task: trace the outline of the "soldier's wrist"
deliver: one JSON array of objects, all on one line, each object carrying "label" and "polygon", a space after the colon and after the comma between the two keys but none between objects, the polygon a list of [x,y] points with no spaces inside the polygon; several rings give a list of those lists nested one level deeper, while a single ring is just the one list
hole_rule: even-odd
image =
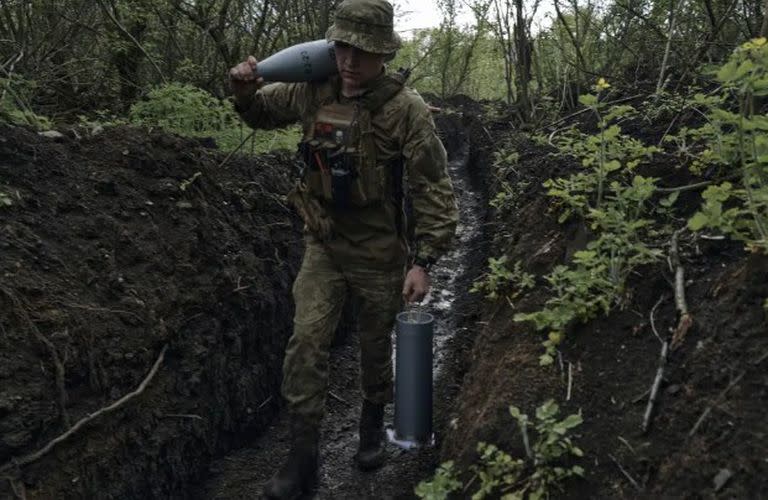
[{"label": "soldier's wrist", "polygon": [[416,256],[413,262],[413,266],[422,268],[425,272],[430,273],[431,269],[436,261],[437,260],[429,256]]}]

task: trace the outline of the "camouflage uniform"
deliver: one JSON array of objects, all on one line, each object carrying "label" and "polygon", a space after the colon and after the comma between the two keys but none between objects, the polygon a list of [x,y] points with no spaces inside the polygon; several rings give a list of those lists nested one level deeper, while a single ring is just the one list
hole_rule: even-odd
[{"label": "camouflage uniform", "polygon": [[[446,167],[446,152],[437,135],[429,109],[417,92],[397,84],[391,75],[383,74],[367,86],[368,92],[357,98],[346,98],[341,95],[338,76],[323,82],[269,84],[259,90],[247,104],[236,107],[243,118],[253,128],[276,128],[299,122],[303,125],[305,145],[314,137],[318,116],[334,106],[351,106],[354,111],[350,146],[372,161],[363,161],[355,166],[360,195],[349,203],[339,204],[323,190],[322,181],[312,182],[312,168],[307,168],[302,182],[292,196],[306,223],[306,251],[293,291],[296,308],[293,333],[286,351],[282,391],[291,411],[317,423],[322,418],[327,389],[329,346],[348,293],[357,305],[361,352],[362,389],[365,399],[375,403],[388,403],[392,398],[391,332],[396,314],[400,308],[405,266],[409,251],[402,225],[403,208],[397,185],[404,180],[413,203],[416,254],[422,258],[437,259],[448,249],[454,235],[458,214],[452,186]],[[389,53],[397,49],[389,38],[381,36],[382,46],[370,47],[371,39],[343,40],[370,52]],[[371,29],[344,17],[340,9],[327,38],[337,40],[335,31]],[[368,11],[381,3],[373,0],[348,2]],[[377,89],[393,95],[372,104],[381,94]],[[402,176],[396,171],[400,165],[405,169]]]}]

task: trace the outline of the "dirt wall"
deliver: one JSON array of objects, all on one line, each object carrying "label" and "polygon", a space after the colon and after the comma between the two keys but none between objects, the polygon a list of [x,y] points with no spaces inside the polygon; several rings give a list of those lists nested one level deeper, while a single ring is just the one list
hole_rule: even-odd
[{"label": "dirt wall", "polygon": [[[538,366],[544,337],[528,324],[513,321],[515,312],[541,309],[549,295],[542,283],[509,303],[504,299],[486,302],[453,419],[453,431],[447,434],[442,451],[442,460],[455,459],[466,468],[475,458],[477,441],[493,442],[519,458],[525,454],[519,431],[507,409],[512,403],[530,415],[547,399],[553,398],[561,404],[563,414],[581,413],[585,422],[573,432],[575,443],[584,450],[585,480],[568,481],[562,498],[758,498],[768,487],[768,474],[765,408],[768,403],[768,321],[763,303],[768,294],[768,257],[747,254],[741,244],[720,240],[705,240],[686,233],[680,248],[693,324],[680,348],[670,353],[650,431],[641,432],[648,393],[657,371],[661,344],[654,335],[650,317],[663,337],[678,325],[671,283],[673,278],[665,262],[641,268],[631,277],[624,306],[586,325],[574,325],[563,344],[561,361],[550,367]],[[501,141],[509,137],[520,160],[504,179],[518,194],[508,212],[498,213],[489,231],[497,236],[491,254],[522,262],[524,270],[541,276],[565,261],[586,242],[583,231],[575,224],[558,224],[558,211],[551,206],[541,182],[578,168],[574,162],[549,156],[549,149],[488,125],[487,130]],[[667,164],[656,164],[652,173],[668,185],[687,184],[687,173]],[[681,210],[692,213],[700,199],[694,192],[681,197]],[[669,252],[669,241],[659,240],[657,247]]]},{"label": "dirt wall", "polygon": [[[136,389],[166,345],[165,359],[141,396],[87,425],[33,464],[3,471],[28,498],[183,498],[212,457],[262,429],[280,405],[277,395],[282,352],[291,328],[292,306],[288,298],[302,248],[298,222],[280,197],[288,188],[291,161],[288,155],[267,155],[254,160],[233,158],[221,167],[224,156],[198,142],[126,128],[111,129],[95,137],[67,135],[54,141],[22,129],[0,128],[0,191],[8,194],[10,203],[0,208],[0,465],[40,448],[80,419]],[[0,481],[0,498],[11,496],[10,481]]]}]

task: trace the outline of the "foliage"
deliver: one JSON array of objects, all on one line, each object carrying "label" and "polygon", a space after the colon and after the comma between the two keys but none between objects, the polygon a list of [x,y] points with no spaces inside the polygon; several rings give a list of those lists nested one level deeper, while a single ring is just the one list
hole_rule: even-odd
[{"label": "foliage", "polygon": [[12,205],[14,203],[12,198],[11,195],[3,191],[0,191],[0,208],[8,207]]},{"label": "foliage", "polygon": [[418,30],[411,39],[406,40],[395,58],[390,64],[391,68],[408,67],[413,70],[408,83],[420,92],[444,96],[459,94],[465,94],[477,99],[501,99],[504,95],[504,90],[496,83],[504,77],[497,62],[500,56],[498,47],[491,35],[484,31],[479,32],[473,27],[452,27],[444,26],[440,28]]},{"label": "foliage", "polygon": [[[690,229],[697,231],[707,228],[718,230],[738,240],[744,241],[751,251],[768,253],[768,117],[755,111],[755,98],[768,96],[768,41],[763,37],[748,42],[736,49],[726,64],[717,71],[716,78],[722,85],[722,94],[718,97],[708,99],[698,95],[698,102],[708,107],[709,123],[697,131],[702,136],[709,134],[713,136],[715,147],[709,154],[710,160],[735,170],[740,180],[739,186],[726,182],[708,187],[702,196],[704,200],[701,210],[692,216],[688,223]],[[730,111],[726,104],[735,100],[739,112]]]},{"label": "foliage", "polygon": [[419,498],[423,498],[427,500],[443,500],[447,499],[450,493],[461,489],[462,483],[457,479],[453,461],[447,461],[439,466],[434,475],[431,481],[422,481],[415,489],[415,493]]},{"label": "foliage", "polygon": [[489,267],[488,272],[475,282],[470,290],[471,293],[482,292],[488,299],[496,299],[503,290],[508,289],[514,286],[517,290],[508,298],[512,300],[517,297],[523,290],[533,288],[535,283],[533,275],[522,270],[522,265],[520,261],[516,261],[511,271],[507,266],[507,257],[503,256],[499,258],[488,258]]},{"label": "foliage", "polygon": [[[411,83],[420,90],[437,93],[464,93],[476,98],[530,97],[534,120],[578,106],[575,97],[583,93],[592,74],[607,74],[629,87],[642,88],[643,83],[656,78],[668,37],[674,40],[666,63],[671,77],[685,84],[699,79],[695,67],[702,61],[718,61],[727,56],[728,48],[747,33],[755,37],[765,10],[762,1],[738,2],[737,12],[723,2],[697,2],[559,1],[557,15],[533,14],[538,2],[473,0],[461,3],[472,9],[472,24],[466,25],[457,0],[440,0],[443,21],[439,27],[409,32],[393,66],[415,66]],[[174,81],[197,86],[220,98],[227,94],[226,70],[252,53],[258,60],[291,44],[324,37],[339,1],[291,0],[197,0],[191,3],[175,0],[113,0],[109,2],[77,0],[0,2],[0,64],[6,71],[39,81],[41,91],[30,103],[30,111],[56,117],[105,109],[114,114],[123,113],[150,87]],[[675,23],[670,23],[670,9],[676,7]]]},{"label": "foliage", "polygon": [[[134,104],[129,111],[129,118],[132,123],[143,126],[158,127],[171,132],[190,137],[212,137],[221,149],[230,151],[238,147],[242,142],[246,132],[240,118],[228,103],[222,101],[202,90],[188,85],[173,83],[157,87],[149,92],[147,99]],[[297,127],[274,131],[260,131],[254,137],[252,151],[262,152],[280,148],[294,148],[299,139]]]},{"label": "foliage", "polygon": [[465,492],[478,483],[471,497],[474,500],[481,500],[491,496],[509,500],[538,499],[549,498],[552,493],[561,490],[563,481],[574,476],[584,477],[584,469],[577,465],[567,465],[569,459],[582,457],[584,452],[573,443],[568,433],[584,421],[580,415],[572,414],[558,421],[559,406],[551,399],[537,408],[533,428],[536,434],[536,441],[530,447],[528,430],[532,421],[514,405],[509,406],[509,412],[519,426],[528,457],[516,459],[493,444],[482,442],[477,445],[478,461],[470,466],[472,477],[465,486],[459,480],[453,462],[446,462],[437,471],[432,480],[421,482],[414,491],[419,498],[443,499],[463,486]]},{"label": "foliage", "polygon": [[[625,283],[631,271],[641,265],[653,262],[659,257],[659,252],[650,248],[644,239],[653,221],[643,217],[647,209],[647,202],[655,192],[655,180],[637,175],[625,180],[642,160],[649,158],[658,150],[622,134],[619,126],[610,122],[635,111],[629,106],[616,106],[608,108],[600,102],[599,95],[611,85],[601,78],[594,87],[596,93],[581,96],[580,101],[595,113],[599,132],[590,136],[574,131],[560,139],[558,144],[563,154],[577,156],[585,170],[564,178],[549,179],[545,183],[549,195],[561,201],[563,211],[558,220],[563,222],[574,214],[579,216],[597,236],[587,244],[586,250],[575,252],[571,264],[558,266],[544,278],[553,293],[542,310],[515,314],[515,321],[532,321],[537,329],[549,332],[543,344],[545,351],[539,359],[542,365],[552,365],[557,345],[563,340],[567,328],[574,323],[590,321],[599,314],[607,314],[615,304],[620,304],[625,294]],[[672,203],[675,199],[669,198],[665,202]]]},{"label": "foliage", "polygon": [[493,207],[500,213],[507,212],[516,208],[518,193],[527,188],[529,183],[526,181],[520,181],[516,182],[514,187],[504,179],[507,178],[509,169],[514,171],[519,159],[519,155],[510,144],[506,144],[502,147],[493,153],[494,159],[492,163],[494,174],[498,180],[500,188],[489,203]]},{"label": "foliage", "polygon": [[[615,198],[602,210],[592,210],[588,218],[600,236],[587,244],[587,249],[576,252],[569,266],[559,265],[545,278],[552,292],[543,309],[529,313],[519,313],[515,315],[515,321],[532,321],[537,329],[550,332],[544,342],[545,352],[540,358],[541,365],[553,364],[556,346],[563,340],[565,330],[573,323],[590,321],[599,314],[607,314],[613,306],[621,301],[625,295],[625,284],[630,272],[638,266],[653,262],[659,258],[659,252],[648,247],[641,237],[642,231],[650,224],[649,220],[626,216],[645,202],[653,192],[652,182],[637,176],[634,185],[622,191],[614,184]],[[621,203],[634,198],[636,202],[634,206],[622,211]]]},{"label": "foliage", "polygon": [[[592,208],[599,209],[605,195],[605,185],[609,175],[615,172],[629,174],[644,160],[650,159],[651,155],[659,151],[656,146],[646,146],[640,141],[621,133],[621,126],[612,122],[636,114],[635,108],[628,106],[608,106],[600,101],[600,93],[611,86],[602,77],[593,88],[597,93],[584,95],[578,100],[596,115],[598,130],[597,134],[585,134],[573,128],[559,138],[555,144],[562,153],[579,158],[587,171],[578,173],[566,178],[549,179],[544,185],[549,189],[548,195],[561,199],[564,209],[558,221],[563,222],[574,214],[584,218]],[[595,199],[591,199],[592,193],[596,193]]]},{"label": "foliage", "polygon": [[36,91],[38,86],[35,81],[29,80],[16,76],[12,76],[9,78],[0,78],[0,119],[9,123],[17,125],[27,125],[40,130],[46,130],[52,128],[52,123],[47,117],[39,115],[32,111],[29,104],[32,96]]}]

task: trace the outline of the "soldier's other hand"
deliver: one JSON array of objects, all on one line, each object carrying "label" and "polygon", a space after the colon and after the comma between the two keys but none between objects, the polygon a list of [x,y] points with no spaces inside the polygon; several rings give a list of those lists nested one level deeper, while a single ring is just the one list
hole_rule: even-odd
[{"label": "soldier's other hand", "polygon": [[402,294],[406,303],[409,304],[415,302],[421,301],[428,292],[430,287],[430,278],[425,269],[415,264],[407,273],[403,287]]},{"label": "soldier's other hand", "polygon": [[235,99],[243,100],[252,96],[263,84],[265,80],[256,74],[257,66],[257,59],[253,56],[249,56],[246,60],[240,63],[236,66],[230,69],[229,74],[230,83]]}]

